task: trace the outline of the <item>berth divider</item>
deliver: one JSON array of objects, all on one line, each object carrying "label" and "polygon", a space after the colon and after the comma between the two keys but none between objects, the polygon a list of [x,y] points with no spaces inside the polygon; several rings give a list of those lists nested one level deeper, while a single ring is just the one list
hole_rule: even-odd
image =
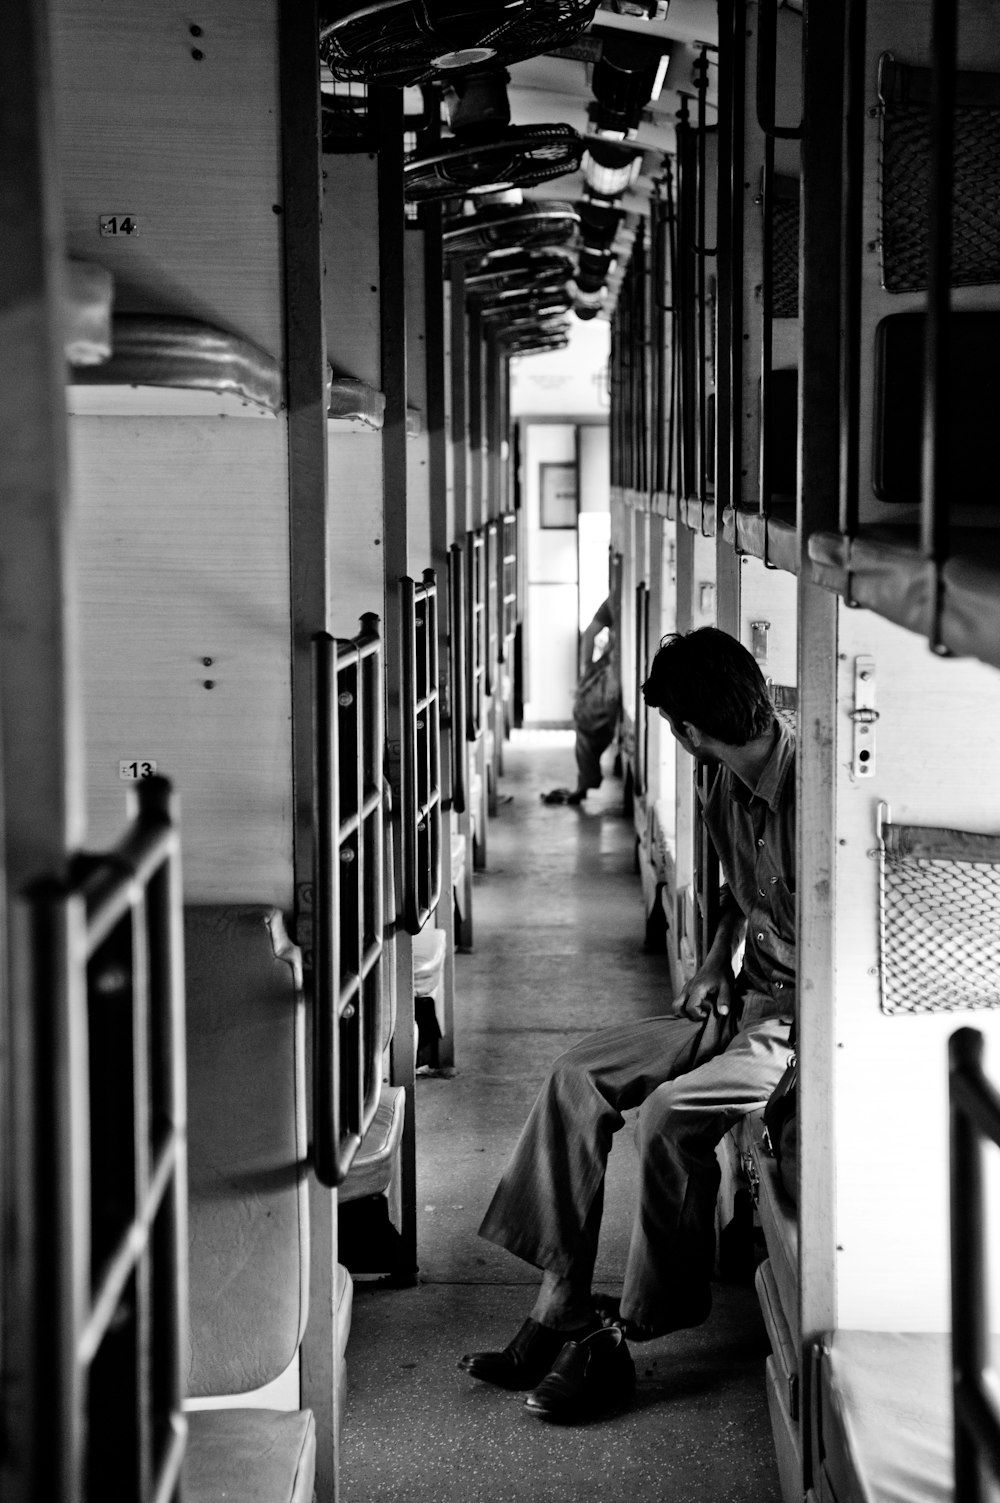
[{"label": "berth divider", "polygon": [[187,1431],[182,1405],[187,1339],[187,1201],[183,978],[179,844],[168,783],[159,777],[138,785],[138,815],[121,842],[106,855],[79,857],[68,883],[38,883],[26,896],[22,915],[30,934],[30,997],[40,1028],[35,1057],[37,1116],[30,1163],[23,1164],[24,1190],[38,1209],[26,1222],[34,1241],[30,1296],[31,1349],[24,1354],[33,1427],[26,1437],[32,1496],[67,1503],[86,1497],[131,1497],[150,1503],[178,1499]]},{"label": "berth divider", "polygon": [[384,746],[382,646],[375,615],[362,617],[362,630],[354,641],[338,641],[324,632],[314,636],[314,987],[314,1167],[320,1183],[332,1188],[343,1182],[377,1112],[381,1091],[384,914],[383,901],[384,796],[382,764]]}]

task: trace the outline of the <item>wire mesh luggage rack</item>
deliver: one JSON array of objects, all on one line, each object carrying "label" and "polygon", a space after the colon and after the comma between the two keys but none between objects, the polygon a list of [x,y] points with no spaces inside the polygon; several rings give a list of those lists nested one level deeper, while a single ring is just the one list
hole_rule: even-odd
[{"label": "wire mesh luggage rack", "polygon": [[[928,213],[931,149],[931,70],[900,63],[890,52],[879,59],[878,91],[881,135],[880,238],[883,284],[888,292],[919,291],[929,286]],[[953,156],[951,286],[992,284],[1000,281],[1000,75],[959,71],[956,75],[952,146]]]},{"label": "wire mesh luggage rack", "polygon": [[182,1411],[187,1312],[187,1263],[183,972],[179,842],[169,785],[162,777],[138,784],[138,816],[110,853],[77,857],[67,884],[41,883],[28,895],[25,911],[31,932],[30,998],[38,1038],[34,1054],[36,1125],[31,1162],[19,1177],[33,1207],[24,1229],[35,1241],[28,1302],[27,1406],[33,1429],[28,1458],[32,1496],[60,1503],[103,1497],[169,1503],[178,1498],[187,1427]]},{"label": "wire mesh luggage rack", "polygon": [[314,1168],[320,1183],[332,1188],[342,1183],[378,1108],[381,1092],[382,1021],[384,929],[384,831],[385,827],[383,651],[376,615],[363,615],[359,635],[345,641],[320,632],[313,639],[313,722],[314,798],[313,802],[315,1043],[314,1048]]},{"label": "wire mesh luggage rack", "polygon": [[888,804],[880,803],[877,812],[879,888],[881,1009],[889,1015],[984,1009],[1000,1006],[1000,836],[939,828],[893,824]]}]

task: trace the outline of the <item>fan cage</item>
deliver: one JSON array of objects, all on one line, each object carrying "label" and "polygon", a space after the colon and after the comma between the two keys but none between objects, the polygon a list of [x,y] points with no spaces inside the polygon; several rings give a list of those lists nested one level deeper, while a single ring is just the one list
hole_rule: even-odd
[{"label": "fan cage", "polygon": [[564,282],[575,273],[576,265],[574,259],[567,255],[522,255],[503,253],[506,261],[491,267],[488,259],[465,279],[466,290],[473,296],[488,296],[517,288],[526,289],[537,283],[558,280]]},{"label": "fan cage", "polygon": [[433,154],[408,158],[404,165],[404,189],[408,197],[425,201],[444,198],[464,197],[468,198],[532,186],[577,171],[583,151],[583,140],[572,127],[558,123],[528,127],[508,127],[501,139],[468,145],[459,140],[446,142]]},{"label": "fan cage", "polygon": [[421,84],[446,75],[450,70],[486,62],[506,65],[543,54],[569,42],[585,30],[596,14],[596,0],[525,0],[499,8],[490,0],[382,0],[341,10],[337,15],[321,15],[319,51],[334,77],[401,86]]},{"label": "fan cage", "polygon": [[570,203],[549,202],[527,207],[480,210],[474,218],[453,218],[445,222],[443,241],[446,255],[486,254],[495,251],[563,245],[574,237],[579,225],[579,215]]}]

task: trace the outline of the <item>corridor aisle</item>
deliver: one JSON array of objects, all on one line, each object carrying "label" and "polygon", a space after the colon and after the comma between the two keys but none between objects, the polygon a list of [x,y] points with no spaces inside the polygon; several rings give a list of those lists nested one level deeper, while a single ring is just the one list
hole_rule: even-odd
[{"label": "corridor aisle", "polygon": [[[571,780],[572,736],[559,732],[517,732],[506,750],[501,807],[489,830],[489,870],[475,877],[475,953],[457,957],[456,1076],[417,1079],[419,1286],[395,1292],[357,1282],[348,1359],[349,1395],[341,1471],[343,1503],[562,1503],[593,1498],[606,1503],[779,1503],[764,1386],[766,1342],[753,1288],[716,1283],[714,1314],[704,1327],[631,1348],[638,1376],[636,1403],[629,1411],[582,1426],[556,1427],[526,1414],[522,1396],[475,1382],[455,1369],[462,1352],[505,1345],[530,1309],[538,1274],[475,1234],[550,1059],[578,1038],[608,1023],[665,1012],[671,1001],[666,958],[644,953],[642,900],[634,871],[631,823],[621,816],[622,784],[612,777],[579,808],[542,805],[540,792]],[[617,1294],[626,1251],[637,1164],[630,1119],[616,1140],[609,1168],[596,1286]]]}]

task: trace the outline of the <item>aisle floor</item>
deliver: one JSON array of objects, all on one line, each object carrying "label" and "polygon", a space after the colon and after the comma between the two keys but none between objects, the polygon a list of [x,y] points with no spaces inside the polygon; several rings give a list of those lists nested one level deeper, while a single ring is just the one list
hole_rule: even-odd
[{"label": "aisle floor", "polygon": [[[752,1287],[715,1283],[713,1316],[700,1328],[631,1348],[638,1376],[637,1400],[628,1411],[584,1426],[558,1427],[538,1421],[523,1410],[523,1397],[470,1380],[455,1369],[462,1352],[505,1345],[531,1308],[538,1272],[478,1238],[477,1228],[549,1061],[569,1043],[603,1025],[666,1011],[671,993],[666,958],[645,953],[642,901],[634,868],[632,826],[621,814],[621,783],[610,775],[581,808],[542,805],[542,790],[572,781],[572,737],[563,732],[516,732],[506,750],[501,805],[488,830],[488,869],[474,880],[474,953],[457,957],[456,1072],[452,1078],[419,1078],[417,1085],[419,1285],[397,1292],[357,1280],[348,1360],[349,1394],[340,1471],[343,1503],[565,1503],[595,1496],[603,1503],[780,1503],[764,1386],[767,1341]],[[637,1163],[629,1120],[611,1152],[596,1287],[618,1293],[629,1232]]]}]

